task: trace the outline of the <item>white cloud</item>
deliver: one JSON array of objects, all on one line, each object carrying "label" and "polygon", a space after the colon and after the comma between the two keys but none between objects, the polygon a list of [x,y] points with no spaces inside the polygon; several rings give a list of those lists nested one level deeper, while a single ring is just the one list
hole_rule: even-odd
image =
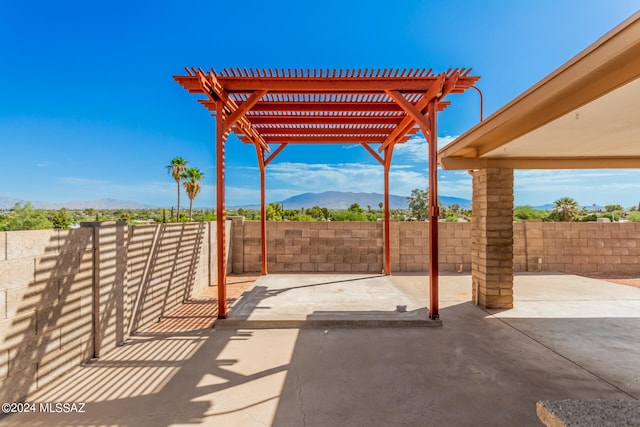
[{"label": "white cloud", "polygon": [[[285,198],[299,193],[333,191],[370,192],[382,193],[384,188],[383,166],[357,163],[325,164],[279,163],[270,165],[267,169],[267,179],[268,195],[281,194]],[[391,192],[400,195],[410,194],[412,188],[425,188],[427,181],[426,173],[417,172],[411,165],[392,165],[389,178]]]}]

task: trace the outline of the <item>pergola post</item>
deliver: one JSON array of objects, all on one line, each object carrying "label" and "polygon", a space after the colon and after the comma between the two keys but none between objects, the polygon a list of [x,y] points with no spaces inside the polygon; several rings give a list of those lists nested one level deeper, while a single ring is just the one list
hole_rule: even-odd
[{"label": "pergola post", "polygon": [[384,163],[384,235],[384,255],[385,259],[384,266],[386,275],[391,275],[391,264],[390,241],[390,219],[389,174],[392,155],[393,145],[389,145],[385,150]]},{"label": "pergola post", "polygon": [[383,167],[384,175],[384,228],[383,232],[384,242],[384,271],[385,275],[391,275],[391,262],[390,239],[390,208],[389,185],[389,174],[393,150],[394,144],[390,144],[384,148],[384,158],[380,157],[367,143],[360,143]]},{"label": "pergola post", "polygon": [[428,138],[429,158],[429,240],[430,248],[429,271],[430,295],[429,316],[432,320],[439,318],[438,285],[438,276],[439,272],[438,259],[438,224],[439,214],[437,180],[437,99],[430,101],[427,108],[429,119],[429,134]]},{"label": "pergola post", "polygon": [[227,317],[226,276],[226,232],[225,227],[226,220],[224,171],[225,163],[225,144],[226,138],[224,130],[224,112],[223,108],[224,104],[221,100],[216,100],[216,204],[217,246],[218,278],[218,319],[224,319]]},{"label": "pergola post", "polygon": [[[385,91],[397,104],[407,112],[407,118],[410,118],[419,125],[427,141],[429,157],[428,168],[429,194],[429,242],[430,246],[429,267],[429,292],[430,296],[429,315],[431,319],[439,319],[438,306],[438,223],[439,213],[437,183],[437,118],[438,102],[441,97],[452,89],[457,80],[457,76],[450,80],[442,81],[437,85],[432,86],[422,99],[426,104],[419,103],[415,105],[409,102],[400,92],[391,90]],[[426,107],[426,112],[421,111]]]},{"label": "pergola post", "polygon": [[267,258],[267,250],[266,209],[266,183],[265,160],[264,148],[256,145],[256,149],[259,166],[260,176],[260,180],[261,200],[260,204],[261,226],[261,275],[268,275]]},{"label": "pergola post", "polygon": [[260,172],[261,203],[260,204],[261,226],[261,275],[268,275],[267,247],[267,229],[266,206],[266,167],[287,145],[286,143],[282,143],[267,159],[264,147],[256,144],[256,151]]}]

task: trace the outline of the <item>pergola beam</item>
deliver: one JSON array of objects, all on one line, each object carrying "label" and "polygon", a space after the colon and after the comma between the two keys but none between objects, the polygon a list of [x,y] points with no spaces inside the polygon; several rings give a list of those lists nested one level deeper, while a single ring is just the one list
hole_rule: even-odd
[{"label": "pergola beam", "polygon": [[384,166],[385,164],[385,162],[383,158],[378,155],[374,149],[370,147],[367,143],[362,143],[361,145],[377,160],[380,164]]},{"label": "pergola beam", "polygon": [[275,127],[260,128],[262,136],[277,135],[288,135],[292,136],[299,135],[370,135],[387,136],[389,128],[356,127]]},{"label": "pergola beam", "polygon": [[[302,101],[298,102],[290,101],[261,101],[254,106],[251,110],[254,112],[288,112],[292,111],[309,112],[352,112],[401,113],[404,111],[394,102],[361,102],[355,101],[351,102],[323,101]],[[439,111],[443,110],[450,105],[450,102],[446,101],[439,104]]]},{"label": "pergola beam", "polygon": [[[191,69],[185,68],[190,75],[186,77],[184,76],[174,76],[175,80],[191,93],[198,93],[206,95],[213,104],[209,103],[207,108],[217,115],[226,108],[232,115],[238,108],[237,103],[231,98],[226,90],[222,87],[214,74],[210,73],[206,74],[201,70]],[[236,121],[236,126],[247,136],[254,142],[259,144],[269,151],[269,147],[246,117],[241,117]],[[224,109],[219,109],[217,101],[222,101]],[[222,129],[222,133],[228,133],[230,129]]]},{"label": "pergola beam", "polygon": [[251,110],[255,112],[269,112],[273,111],[280,112],[296,111],[307,112],[331,112],[335,111],[354,112],[380,112],[397,113],[403,111],[394,102],[355,102],[311,101],[300,102],[286,101],[262,101],[255,105]]},{"label": "pergola beam", "polygon": [[302,134],[300,135],[279,135],[273,136],[265,135],[263,138],[269,143],[282,143],[286,142],[311,143],[341,144],[344,143],[359,143],[364,142],[381,143],[385,140],[385,136],[365,135],[327,135],[323,136]]},{"label": "pergola beam", "polygon": [[279,145],[279,147],[267,158],[265,158],[265,166],[267,166],[271,161],[275,159],[275,157],[289,144],[285,143],[283,143]]},{"label": "pergola beam", "polygon": [[[429,88],[420,100],[416,103],[415,108],[422,113],[431,100],[437,97],[440,97],[445,80],[445,74],[439,74],[437,80]],[[408,114],[397,127],[389,136],[378,150],[380,152],[386,148],[390,144],[408,132],[408,130],[415,126],[415,120]],[[425,135],[425,139],[429,136]]]},{"label": "pergola beam", "polygon": [[349,124],[358,125],[374,125],[385,124],[398,125],[402,120],[402,116],[346,116],[324,115],[303,116],[299,115],[249,115],[251,121],[258,129],[260,125],[297,124],[301,124],[318,125],[316,124],[345,125]]},{"label": "pergola beam", "polygon": [[419,110],[405,98],[400,92],[396,91],[384,91],[391,96],[394,100],[412,119],[415,122],[423,129],[429,129],[430,125],[429,118],[424,116],[422,112]]},{"label": "pergola beam", "polygon": [[[332,135],[328,135],[324,137],[310,136],[301,135],[296,137],[278,136],[265,136],[264,139],[270,144],[323,144],[329,145],[336,144],[360,144],[364,142],[375,144],[380,144],[381,141],[376,141],[369,135],[365,135],[350,137],[350,138]],[[255,142],[244,136],[239,136],[238,139],[244,143],[249,144],[255,144]],[[412,136],[412,134],[408,134],[396,142],[400,144],[407,142]]]},{"label": "pergola beam", "polygon": [[[433,76],[420,79],[404,78],[284,78],[248,78],[218,77],[221,83],[229,93],[236,92],[248,92],[256,90],[266,90],[272,92],[331,92],[338,91],[361,92],[379,92],[387,90],[396,90],[406,92],[425,92],[436,82],[439,76]],[[455,89],[451,93],[461,93],[465,90]]]},{"label": "pergola beam", "polygon": [[225,123],[225,131],[230,130],[245,114],[248,111],[256,104],[257,104],[262,96],[268,92],[264,90],[259,90],[251,94],[251,95],[248,99],[241,104],[230,114]]}]

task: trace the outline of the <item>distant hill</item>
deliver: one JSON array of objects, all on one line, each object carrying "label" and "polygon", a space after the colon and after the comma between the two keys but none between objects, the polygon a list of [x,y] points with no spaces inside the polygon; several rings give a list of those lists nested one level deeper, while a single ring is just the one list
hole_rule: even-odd
[{"label": "distant hill", "polygon": [[[279,202],[286,209],[298,209],[302,207],[309,208],[315,206],[325,207],[331,209],[345,209],[354,203],[358,203],[361,207],[366,209],[368,205],[373,209],[378,209],[378,204],[384,201],[384,195],[380,193],[362,193],[330,191],[321,193],[306,193],[294,196]],[[439,200],[445,206],[456,204],[463,208],[467,209],[471,209],[471,201],[467,199],[444,196],[440,196]],[[409,206],[406,197],[390,194],[390,207],[393,209],[405,209]]]},{"label": "distant hill", "polygon": [[[72,209],[85,209],[89,208],[100,209],[151,209],[155,208],[154,206],[138,203],[139,202],[107,198],[92,200],[77,200],[60,203],[36,201],[30,201],[35,208],[44,209],[59,209],[63,208]],[[0,197],[0,209],[7,209],[11,208],[17,203],[23,201],[15,198]]]},{"label": "distant hill", "polygon": [[20,202],[20,200],[19,199],[4,197],[0,197],[0,209],[8,209],[13,207],[16,203]]}]

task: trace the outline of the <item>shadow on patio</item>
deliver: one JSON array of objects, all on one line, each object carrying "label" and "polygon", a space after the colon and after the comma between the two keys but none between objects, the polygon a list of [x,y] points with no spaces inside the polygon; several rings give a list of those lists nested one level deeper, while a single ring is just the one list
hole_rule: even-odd
[{"label": "shadow on patio", "polygon": [[[516,299],[519,309],[490,313],[465,301],[464,289],[469,286],[469,276],[442,276],[441,281],[443,328],[240,329],[191,329],[186,323],[206,318],[202,305],[194,304],[194,320],[179,321],[171,317],[134,337],[130,343],[94,363],[81,368],[57,386],[30,397],[31,402],[87,402],[85,414],[24,414],[3,418],[0,425],[119,425],[123,426],[224,425],[539,425],[535,411],[536,400],[572,398],[635,399],[640,395],[640,350],[631,335],[640,328],[640,290],[573,276],[528,275],[516,277]],[[399,277],[402,289],[421,288],[425,277],[407,276]],[[592,312],[592,304],[611,304],[615,312]],[[176,325],[162,329],[161,324],[174,321]]]}]

